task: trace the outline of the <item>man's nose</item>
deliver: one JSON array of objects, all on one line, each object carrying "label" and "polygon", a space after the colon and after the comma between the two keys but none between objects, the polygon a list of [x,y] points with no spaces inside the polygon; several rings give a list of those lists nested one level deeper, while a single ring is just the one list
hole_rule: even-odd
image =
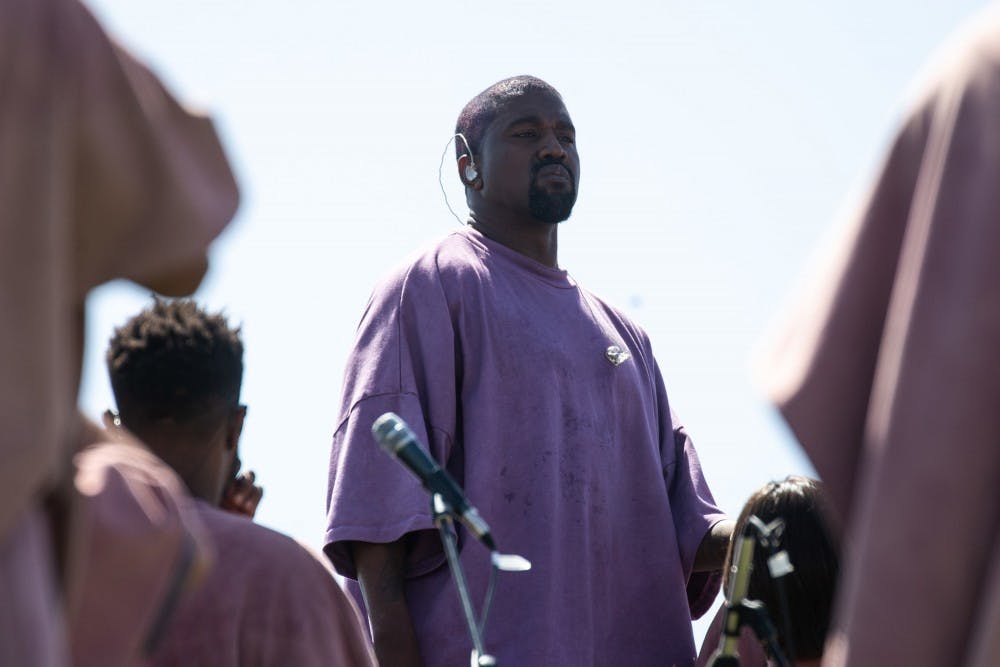
[{"label": "man's nose", "polygon": [[551,130],[545,133],[538,155],[540,159],[553,158],[560,160],[564,160],[567,154],[558,137],[555,132]]}]

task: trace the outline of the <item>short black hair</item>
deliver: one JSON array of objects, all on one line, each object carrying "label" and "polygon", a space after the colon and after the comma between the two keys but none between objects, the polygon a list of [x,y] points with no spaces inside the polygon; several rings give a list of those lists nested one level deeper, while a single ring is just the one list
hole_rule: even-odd
[{"label": "short black hair", "polygon": [[[455,134],[461,134],[465,137],[474,156],[479,154],[481,143],[486,131],[505,106],[511,101],[533,91],[544,92],[562,101],[560,93],[548,83],[536,77],[528,75],[519,75],[499,81],[478,94],[464,107],[457,120]],[[467,152],[465,145],[456,136],[456,158]]]},{"label": "short black hair", "polygon": [[234,406],[238,404],[243,371],[243,346],[239,328],[231,328],[221,313],[209,314],[190,299],[167,300],[156,297],[152,305],[115,330],[106,357],[113,391],[123,423],[131,428],[148,426],[158,421],[169,419],[181,425],[197,421],[219,405]]},{"label": "short black hair", "polygon": [[[792,645],[797,659],[812,660],[821,658],[829,628],[839,569],[838,546],[830,529],[828,500],[821,483],[810,478],[792,475],[779,482],[772,482],[757,490],[746,503],[737,521],[725,569],[728,581],[735,542],[743,532],[751,514],[766,524],[780,517],[785,523],[780,545],[788,552],[794,571],[784,578],[791,623]],[[779,644],[786,652],[788,648],[781,620],[781,603],[768,572],[768,551],[759,545],[754,551],[753,568],[746,597],[764,603],[778,631]]]}]

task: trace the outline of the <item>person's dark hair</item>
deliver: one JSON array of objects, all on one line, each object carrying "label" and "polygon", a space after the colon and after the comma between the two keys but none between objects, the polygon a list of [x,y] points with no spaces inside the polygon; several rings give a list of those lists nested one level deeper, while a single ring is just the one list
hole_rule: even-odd
[{"label": "person's dark hair", "polygon": [[[780,517],[785,525],[781,545],[787,551],[795,571],[784,578],[791,624],[792,643],[796,658],[806,660],[819,659],[822,655],[830,620],[839,569],[838,545],[834,542],[828,521],[829,512],[827,498],[820,482],[802,476],[790,476],[779,482],[771,482],[754,493],[747,502],[738,518],[734,534],[734,541],[743,531],[751,515],[755,515],[766,524]],[[754,563],[747,597],[764,603],[779,633],[779,642],[785,651],[787,646],[782,633],[781,604],[768,571],[768,551],[759,545],[754,554]],[[731,543],[726,565],[727,585],[734,550]]]},{"label": "person's dark hair", "polygon": [[229,408],[238,405],[243,371],[243,347],[239,329],[230,328],[224,316],[205,312],[192,299],[166,300],[157,298],[152,305],[114,331],[106,357],[111,383],[122,421],[131,428],[148,426],[162,420],[170,420],[179,425],[198,422],[217,413],[219,408]]},{"label": "person's dark hair", "polygon": [[[474,156],[479,154],[481,143],[487,129],[507,104],[512,100],[534,91],[544,92],[560,100],[562,99],[558,91],[545,81],[529,75],[518,75],[495,83],[477,95],[464,107],[457,120],[455,132],[465,137]],[[456,157],[460,157],[467,149],[461,140],[455,139]]]}]

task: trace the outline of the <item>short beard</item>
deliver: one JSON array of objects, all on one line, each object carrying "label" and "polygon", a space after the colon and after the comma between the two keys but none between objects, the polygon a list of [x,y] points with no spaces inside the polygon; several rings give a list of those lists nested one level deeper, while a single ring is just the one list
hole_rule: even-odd
[{"label": "short beard", "polygon": [[555,193],[549,193],[533,184],[529,191],[529,211],[534,218],[544,223],[561,223],[570,217],[577,196],[575,188],[567,192]]}]

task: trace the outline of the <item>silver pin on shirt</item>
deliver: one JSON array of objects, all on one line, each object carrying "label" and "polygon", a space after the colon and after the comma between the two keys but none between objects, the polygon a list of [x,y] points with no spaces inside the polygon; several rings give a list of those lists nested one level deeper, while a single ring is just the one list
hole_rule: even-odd
[{"label": "silver pin on shirt", "polygon": [[626,361],[631,358],[631,354],[627,351],[616,345],[612,345],[607,348],[605,355],[609,362],[617,367]]}]

